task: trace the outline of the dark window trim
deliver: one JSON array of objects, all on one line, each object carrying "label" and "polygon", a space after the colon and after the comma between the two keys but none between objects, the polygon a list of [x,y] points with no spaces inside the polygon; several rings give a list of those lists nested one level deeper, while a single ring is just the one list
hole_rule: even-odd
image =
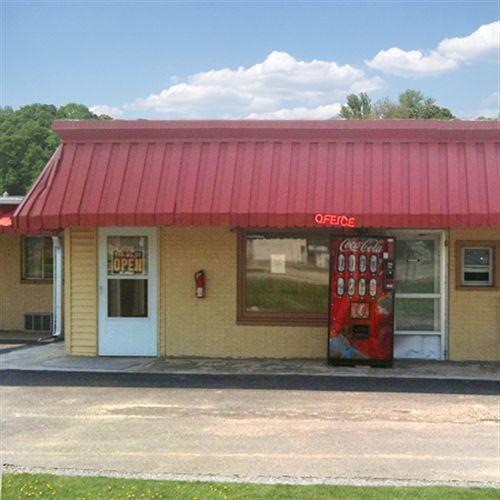
[{"label": "dark window trim", "polygon": [[285,326],[328,326],[328,311],[323,314],[285,313],[257,312],[251,312],[246,310],[245,305],[246,301],[245,292],[246,264],[246,237],[247,233],[261,233],[291,235],[295,236],[300,235],[316,235],[327,236],[324,232],[320,233],[312,231],[306,231],[252,230],[248,230],[239,229],[237,239],[237,324],[246,325]]},{"label": "dark window trim", "polygon": [[20,265],[21,269],[20,270],[21,277],[20,284],[53,284],[53,277],[49,278],[25,278],[25,246],[26,236],[31,238],[35,237],[42,238],[51,238],[44,236],[38,236],[22,235],[21,240],[21,258]]},{"label": "dark window trim", "polygon": [[[500,290],[500,240],[457,240],[455,243],[455,289],[461,291],[496,291]],[[493,257],[492,262],[492,285],[462,285],[462,250],[465,248],[492,248]]]}]

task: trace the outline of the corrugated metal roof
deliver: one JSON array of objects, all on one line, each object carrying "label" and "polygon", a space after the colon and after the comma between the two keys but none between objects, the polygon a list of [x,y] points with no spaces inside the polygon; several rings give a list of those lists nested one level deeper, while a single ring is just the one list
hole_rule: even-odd
[{"label": "corrugated metal roof", "polygon": [[52,230],[72,226],[108,226],[217,225],[255,227],[313,227],[316,213],[344,214],[356,218],[356,225],[364,227],[410,227],[433,228],[484,226],[500,227],[500,122],[376,121],[177,121],[173,122],[127,121],[84,121],[80,122],[55,122],[54,128],[64,141],[16,213],[17,223],[22,230]]}]

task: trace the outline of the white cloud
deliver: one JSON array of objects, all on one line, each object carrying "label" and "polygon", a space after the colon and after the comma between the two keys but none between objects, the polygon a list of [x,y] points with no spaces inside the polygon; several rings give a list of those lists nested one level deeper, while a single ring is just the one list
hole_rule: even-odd
[{"label": "white cloud", "polygon": [[437,74],[451,70],[456,69],[458,65],[457,61],[443,56],[436,51],[432,51],[425,55],[422,51],[418,50],[405,51],[396,47],[381,51],[370,61],[365,61],[369,67],[383,72],[389,74],[406,77],[410,77],[432,74]]},{"label": "white cloud", "polygon": [[464,37],[446,38],[440,42],[437,48],[429,51],[415,50],[406,51],[397,47],[379,51],[373,59],[364,61],[367,66],[385,73],[405,77],[412,77],[428,75],[435,75],[458,68],[460,64],[488,58],[498,57],[500,42],[500,20],[480,27],[470,35]]},{"label": "white cloud", "polygon": [[483,103],[487,103],[485,104],[491,103],[495,103],[500,105],[500,92],[492,92],[487,98],[483,100]]},{"label": "white cloud", "polygon": [[500,115],[499,109],[497,108],[480,108],[480,109],[476,111],[473,115],[468,118],[473,119],[477,119],[478,117],[482,117],[495,119],[499,119]]},{"label": "white cloud", "polygon": [[114,118],[118,118],[122,117],[124,113],[123,110],[119,107],[104,105],[94,105],[89,108],[91,112],[92,112],[98,115],[102,115],[103,114],[108,115]]},{"label": "white cloud", "polygon": [[438,51],[447,57],[457,60],[464,61],[470,61],[482,59],[494,58],[498,60],[500,41],[500,20],[486,25],[483,25],[470,35],[464,37],[446,38],[439,44]]},{"label": "white cloud", "polygon": [[329,119],[339,114],[341,107],[341,103],[334,103],[332,104],[322,105],[312,108],[308,108],[304,106],[292,108],[283,108],[275,111],[259,113],[252,113],[245,117],[248,119]]},{"label": "white cloud", "polygon": [[481,106],[470,118],[474,119],[481,116],[488,118],[500,118],[500,92],[494,92],[486,98],[481,101]]},{"label": "white cloud", "polygon": [[135,101],[124,106],[127,111],[150,111],[156,113],[167,114],[169,118],[233,118],[253,116],[268,117],[301,115],[322,116],[339,107],[331,103],[344,99],[347,94],[354,92],[371,92],[383,87],[383,81],[378,77],[368,77],[363,70],[349,65],[339,65],[332,61],[313,60],[308,62],[298,60],[286,53],[274,51],[268,55],[264,61],[247,68],[241,66],[235,69],[226,68],[218,70],[211,70],[191,75],[183,82],[175,82],[160,92]]}]

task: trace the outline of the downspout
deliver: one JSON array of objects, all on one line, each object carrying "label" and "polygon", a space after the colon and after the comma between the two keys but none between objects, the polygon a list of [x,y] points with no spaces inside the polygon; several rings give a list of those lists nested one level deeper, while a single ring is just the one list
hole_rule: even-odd
[{"label": "downspout", "polygon": [[54,261],[53,270],[53,329],[52,336],[56,338],[56,339],[61,338],[62,332],[62,308],[63,286],[63,253],[62,249],[61,238],[57,236],[52,237],[53,243],[53,263]]}]

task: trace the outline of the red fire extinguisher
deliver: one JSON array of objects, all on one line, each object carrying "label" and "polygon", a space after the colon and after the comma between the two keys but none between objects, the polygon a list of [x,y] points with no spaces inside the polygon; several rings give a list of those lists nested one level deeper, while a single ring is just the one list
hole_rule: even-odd
[{"label": "red fire extinguisher", "polygon": [[205,274],[204,270],[200,270],[196,272],[195,271],[194,277],[196,289],[196,297],[199,298],[203,298],[205,297],[206,289],[206,281]]}]

